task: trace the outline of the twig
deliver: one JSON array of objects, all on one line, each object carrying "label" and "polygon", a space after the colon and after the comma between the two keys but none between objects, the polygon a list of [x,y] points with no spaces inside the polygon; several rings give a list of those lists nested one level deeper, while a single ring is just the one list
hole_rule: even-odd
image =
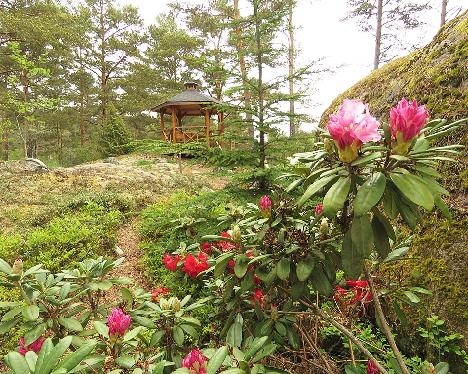
[{"label": "twig", "polygon": [[389,326],[386,320],[373,282],[372,277],[366,267],[365,272],[366,276],[373,299],[375,307],[376,314],[381,324],[383,331],[401,369],[404,374],[411,374],[404,362],[402,355],[397,346]]}]

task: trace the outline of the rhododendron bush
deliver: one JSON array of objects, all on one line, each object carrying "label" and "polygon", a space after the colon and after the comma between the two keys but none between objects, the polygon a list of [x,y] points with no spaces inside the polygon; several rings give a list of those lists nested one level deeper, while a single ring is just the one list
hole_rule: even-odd
[{"label": "rhododendron bush", "polygon": [[[0,259],[0,283],[19,292],[22,301],[1,303],[0,334],[20,333],[17,350],[7,354],[5,362],[16,373],[108,372],[209,374],[224,373],[248,374],[285,372],[267,365],[273,352],[287,353],[305,349],[305,341],[317,339],[300,328],[299,321],[305,317],[317,318],[336,329],[349,340],[351,360],[345,369],[347,373],[410,373],[406,362],[397,345],[386,316],[389,295],[400,304],[414,305],[428,290],[408,284],[404,278],[395,284],[380,278],[382,265],[404,258],[412,242],[396,226],[415,229],[424,211],[438,210],[450,220],[450,212],[443,199],[448,193],[439,182],[438,164],[454,161],[451,156],[457,153],[458,145],[434,146],[434,141],[464,125],[465,119],[452,123],[437,119],[431,121],[426,107],[404,99],[390,110],[390,123],[379,123],[366,104],[356,100],[345,100],[337,112],[331,115],[326,130],[321,130],[322,139],[311,152],[294,155],[297,161],[292,172],[282,178],[293,179],[286,189],[262,196],[257,203],[236,209],[236,214],[222,216],[219,220],[230,225],[230,230],[220,232],[217,228],[200,243],[184,243],[165,255],[160,265],[184,275],[187,282],[198,282],[209,290],[210,297],[193,301],[190,295],[179,298],[172,294],[170,284],[149,291],[126,287],[130,280],[110,276],[110,272],[121,263],[101,258],[82,262],[79,268],[51,274],[38,265],[25,270],[19,258],[12,266]],[[364,316],[372,316],[386,338],[390,353],[382,358],[353,334],[352,324]],[[190,313],[208,303],[216,307],[217,315],[209,315],[221,322],[220,340],[212,341],[209,347],[197,339],[203,325]],[[447,373],[447,363],[426,364],[424,372]],[[107,293],[119,286],[118,302],[107,302]],[[360,352],[359,360],[355,360],[354,351]]]},{"label": "rhododendron bush", "polygon": [[[438,164],[443,161],[453,162],[459,145],[433,146],[435,141],[464,125],[466,120],[449,123],[440,119],[430,120],[427,109],[415,101],[402,100],[389,112],[390,123],[381,123],[373,116],[366,104],[356,100],[345,100],[336,113],[331,115],[326,130],[322,130],[323,141],[311,152],[294,155],[297,161],[293,172],[283,177],[294,179],[286,190],[263,196],[257,204],[240,210],[243,216],[232,221],[230,232],[206,236],[194,254],[211,266],[207,271],[200,267],[197,277],[204,278],[225,311],[220,319],[227,321],[222,333],[230,346],[237,347],[244,334],[256,336],[270,336],[278,345],[299,349],[303,338],[295,328],[298,315],[315,315],[339,329],[368,361],[367,371],[385,373],[391,370],[407,374],[409,370],[397,346],[381,304],[391,292],[393,298],[412,306],[428,291],[408,284],[403,280],[397,284],[383,284],[378,275],[383,264],[401,259],[406,255],[411,243],[395,226],[398,222],[414,230],[424,211],[438,210],[450,220],[450,212],[443,199],[449,193],[439,182]],[[348,318],[358,318],[372,311],[392,350],[392,358],[382,363],[342,324],[321,308],[321,304],[330,300]],[[188,247],[171,255],[188,258]],[[183,266],[171,267],[166,264],[169,270],[187,272]],[[346,370],[360,372],[354,361]],[[290,197],[291,193],[301,190],[298,200]],[[436,370],[446,370],[446,363],[441,363]]]}]

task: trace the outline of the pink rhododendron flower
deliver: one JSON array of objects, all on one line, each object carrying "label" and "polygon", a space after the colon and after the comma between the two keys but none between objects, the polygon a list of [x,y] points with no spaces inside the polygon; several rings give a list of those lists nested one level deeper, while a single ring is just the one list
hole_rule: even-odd
[{"label": "pink rhododendron flower", "polygon": [[392,146],[394,153],[402,155],[406,154],[411,140],[417,136],[428,121],[429,117],[429,113],[424,105],[419,106],[416,100],[409,102],[404,98],[398,103],[398,105],[390,110],[390,125],[392,140]]},{"label": "pink rhododendron flower", "polygon": [[158,302],[161,296],[167,295],[168,292],[170,292],[170,289],[166,287],[161,287],[152,291],[151,295],[153,303],[154,302]]},{"label": "pink rhododendron flower", "polygon": [[272,203],[271,199],[266,195],[265,195],[260,199],[259,204],[259,206],[262,211],[265,212],[269,211],[271,209]]},{"label": "pink rhododendron flower", "polygon": [[172,256],[166,253],[164,256],[163,261],[164,264],[167,269],[174,272],[178,269],[177,268],[178,263],[181,259],[180,255],[178,255]]},{"label": "pink rhododendron flower", "polygon": [[200,272],[207,270],[209,266],[207,262],[208,258],[204,252],[200,251],[197,257],[193,256],[192,254],[188,254],[184,260],[184,264],[182,270],[184,272],[192,278],[196,278]]},{"label": "pink rhododendron flower", "polygon": [[113,308],[110,315],[108,317],[108,324],[109,334],[111,337],[116,335],[120,336],[124,336],[126,332],[130,326],[131,322],[131,317],[123,312],[120,308]]},{"label": "pink rhododendron flower", "polygon": [[321,215],[323,212],[323,208],[324,210],[323,204],[319,203],[315,206],[315,214],[317,215]]},{"label": "pink rhododendron flower", "polygon": [[367,370],[367,374],[379,374],[380,371],[379,370],[375,363],[371,360],[368,360]]},{"label": "pink rhododendron flower", "polygon": [[345,99],[336,114],[331,114],[327,126],[328,131],[338,147],[340,160],[346,163],[350,163],[357,158],[360,147],[365,143],[372,141],[376,141],[380,140],[381,136],[378,131],[379,123],[374,117],[370,115],[368,106],[359,100],[353,100]]},{"label": "pink rhododendron flower", "polygon": [[33,342],[27,346],[25,346],[25,342],[24,337],[20,337],[19,342],[20,347],[19,349],[19,353],[24,356],[28,351],[32,351],[36,353],[37,353],[41,350],[42,346],[46,339],[45,338],[41,336]]},{"label": "pink rhododendron flower", "polygon": [[182,367],[189,369],[191,374],[206,374],[207,359],[200,350],[197,348],[189,352],[187,356],[182,360]]}]

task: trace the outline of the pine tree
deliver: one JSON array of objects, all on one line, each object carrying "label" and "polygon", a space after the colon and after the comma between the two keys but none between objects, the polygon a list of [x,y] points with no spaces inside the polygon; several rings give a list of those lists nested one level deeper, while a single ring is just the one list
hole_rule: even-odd
[{"label": "pine tree", "polygon": [[430,8],[428,4],[421,4],[405,0],[347,0],[348,4],[351,9],[345,19],[356,18],[359,27],[362,31],[372,33],[375,39],[374,46],[374,57],[373,70],[377,69],[380,63],[388,61],[394,56],[395,46],[404,45],[403,41],[398,38],[399,34],[402,29],[413,29],[421,26],[420,13]]}]

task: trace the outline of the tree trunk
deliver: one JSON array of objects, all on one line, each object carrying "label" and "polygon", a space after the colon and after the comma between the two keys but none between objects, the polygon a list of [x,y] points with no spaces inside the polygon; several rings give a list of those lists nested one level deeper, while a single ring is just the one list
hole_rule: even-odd
[{"label": "tree trunk", "polygon": [[289,0],[289,13],[288,22],[289,42],[289,93],[290,97],[289,102],[289,106],[290,136],[293,136],[296,132],[295,104],[294,93],[294,84],[295,62],[295,54],[294,31],[293,19],[294,5],[294,0]]},{"label": "tree trunk", "polygon": [[447,8],[448,0],[442,0],[441,16],[441,20],[440,27],[444,26],[446,22]]},{"label": "tree trunk", "polygon": [[99,29],[100,35],[100,71],[101,75],[100,79],[101,109],[101,118],[104,123],[106,118],[107,100],[107,72],[105,60],[105,55],[106,51],[105,44],[106,43],[105,36],[104,13],[104,4],[102,0],[100,2],[100,31]]},{"label": "tree trunk", "polygon": [[258,12],[258,0],[253,0],[253,12],[255,24],[256,57],[256,59],[258,70],[258,80],[257,84],[258,96],[258,118],[259,140],[259,155],[260,161],[259,165],[261,169],[265,168],[265,161],[266,157],[265,150],[265,142],[264,119],[264,105],[263,82],[263,56],[260,31],[261,23]]},{"label": "tree trunk", "polygon": [[[244,46],[241,37],[242,32],[241,29],[240,24],[237,24],[235,29],[236,39],[236,48],[238,56],[241,75],[242,82],[243,86],[243,94],[244,102],[246,113],[246,120],[248,127],[248,133],[249,137],[253,138],[254,134],[254,125],[252,119],[252,113],[251,94],[248,79],[247,69],[245,59],[244,50]],[[234,0],[233,14],[233,18],[236,22],[240,21],[239,0]]]},{"label": "tree trunk", "polygon": [[378,69],[380,61],[381,48],[382,26],[383,3],[383,0],[378,0],[377,5],[377,22],[376,29],[375,44],[374,63],[373,70],[374,70]]},{"label": "tree trunk", "polygon": [[9,133],[7,125],[5,125],[4,129],[3,127],[2,140],[2,158],[4,161],[8,161],[9,157]]}]

